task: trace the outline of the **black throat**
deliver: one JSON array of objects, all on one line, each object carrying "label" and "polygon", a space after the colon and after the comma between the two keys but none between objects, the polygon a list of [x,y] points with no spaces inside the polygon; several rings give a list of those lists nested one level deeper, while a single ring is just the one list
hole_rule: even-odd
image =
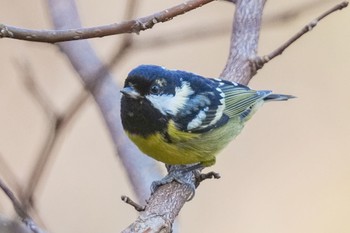
[{"label": "black throat", "polygon": [[159,110],[153,107],[149,100],[145,99],[146,98],[134,99],[129,97],[123,96],[121,100],[121,116],[122,124],[125,130],[130,133],[146,137],[157,132],[164,134],[167,129],[168,118],[162,114]]}]

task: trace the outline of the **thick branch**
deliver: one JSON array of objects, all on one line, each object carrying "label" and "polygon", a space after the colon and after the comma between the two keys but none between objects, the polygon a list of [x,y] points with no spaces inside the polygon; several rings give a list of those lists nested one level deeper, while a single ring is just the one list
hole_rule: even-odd
[{"label": "thick branch", "polygon": [[266,0],[237,0],[236,5],[236,10],[232,29],[231,44],[226,65],[221,75],[222,78],[244,84],[248,84],[248,83],[254,74],[251,69],[249,59],[256,57],[262,17],[263,8]]},{"label": "thick branch", "polygon": [[[152,233],[160,232],[164,233],[168,232],[172,232],[172,225],[176,217],[185,203],[188,199],[191,194],[191,188],[185,185],[180,184],[176,182],[172,182],[172,183],[161,186],[148,200],[144,211],[139,213],[140,214],[136,221],[132,223],[129,227],[124,230],[123,233],[141,233],[145,232]],[[194,184],[195,179],[192,173],[186,174],[186,179],[192,181]]]},{"label": "thick branch", "polygon": [[86,39],[120,34],[125,33],[137,33],[152,28],[155,24],[168,21],[177,16],[204,5],[214,0],[187,0],[186,2],[154,14],[136,19],[108,25],[86,28],[77,27],[74,29],[63,28],[55,30],[33,30],[15,27],[10,25],[0,24],[0,37],[39,42],[54,43],[66,41]]}]

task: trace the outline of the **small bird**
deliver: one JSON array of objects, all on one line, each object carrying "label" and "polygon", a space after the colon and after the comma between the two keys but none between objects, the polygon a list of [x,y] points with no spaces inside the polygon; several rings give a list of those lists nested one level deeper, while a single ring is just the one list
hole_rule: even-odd
[{"label": "small bird", "polygon": [[141,65],[131,71],[125,81],[124,88],[120,91],[123,95],[121,101],[121,116],[122,124],[127,135],[138,147],[145,154],[168,165],[176,165],[195,164],[194,168],[202,168],[214,165],[218,152],[222,149],[241,132],[244,125],[264,102],[288,100],[295,97],[290,95],[274,94],[270,91],[265,90],[259,91],[252,90],[248,87],[234,82],[215,78],[206,78],[193,73],[177,70],[170,70],[160,66],[152,65]]}]

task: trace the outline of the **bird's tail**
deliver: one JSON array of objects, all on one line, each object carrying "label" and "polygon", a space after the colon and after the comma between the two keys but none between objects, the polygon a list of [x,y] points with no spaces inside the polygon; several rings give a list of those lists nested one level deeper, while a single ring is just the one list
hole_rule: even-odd
[{"label": "bird's tail", "polygon": [[292,95],[276,94],[271,94],[267,95],[264,99],[264,101],[285,101],[292,98],[296,98],[296,97]]}]

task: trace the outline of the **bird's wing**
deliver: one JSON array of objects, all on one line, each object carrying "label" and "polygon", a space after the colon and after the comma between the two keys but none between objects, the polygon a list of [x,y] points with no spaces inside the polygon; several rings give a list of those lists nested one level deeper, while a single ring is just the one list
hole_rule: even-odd
[{"label": "bird's wing", "polygon": [[270,95],[271,91],[259,91],[251,90],[249,87],[235,83],[227,81],[222,81],[220,86],[220,83],[218,87],[222,90],[225,95],[225,102],[226,106],[224,112],[227,115],[231,118],[238,116],[240,116],[243,118],[248,115],[252,107],[258,102],[262,100],[267,96]]},{"label": "bird's wing", "polygon": [[185,106],[181,110],[175,117],[174,120],[178,128],[183,131],[197,132],[202,131],[207,131],[222,118],[225,105],[224,102],[224,98],[218,93],[214,91],[204,91],[196,94],[189,97]]},{"label": "bird's wing", "polygon": [[243,118],[249,115],[252,107],[260,100],[261,100],[271,93],[270,91],[255,91],[243,85],[224,80],[216,79],[209,79],[211,83],[212,87],[210,91],[197,92],[196,94],[190,97],[186,105],[174,119],[176,125],[180,130],[195,133],[205,132],[223,125],[227,123],[229,119],[238,116]]}]

